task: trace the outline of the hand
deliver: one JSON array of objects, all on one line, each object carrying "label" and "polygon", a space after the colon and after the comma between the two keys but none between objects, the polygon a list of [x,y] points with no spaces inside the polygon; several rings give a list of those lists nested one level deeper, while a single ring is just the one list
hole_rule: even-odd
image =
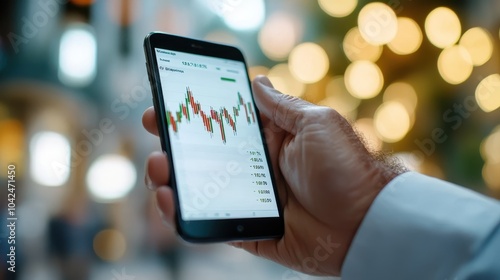
[{"label": "hand", "polygon": [[[342,264],[354,236],[368,209],[379,192],[398,173],[389,166],[369,153],[348,122],[333,109],[317,106],[300,99],[282,94],[274,89],[267,78],[259,76],[252,83],[257,106],[260,111],[267,142],[285,218],[285,232],[282,239],[245,242],[233,242],[231,245],[305,273],[317,275],[340,275]],[[174,218],[173,195],[170,188],[165,187],[169,180],[167,159],[162,153],[156,152],[148,158],[147,173],[153,185],[158,186],[156,193],[159,210],[169,224],[173,225]],[[154,110],[150,108],[144,113],[143,124],[148,131],[157,135]]]}]

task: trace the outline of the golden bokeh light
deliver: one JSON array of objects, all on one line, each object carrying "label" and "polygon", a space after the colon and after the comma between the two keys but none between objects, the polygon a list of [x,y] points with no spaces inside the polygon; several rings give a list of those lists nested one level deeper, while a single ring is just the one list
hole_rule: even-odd
[{"label": "golden bokeh light", "polygon": [[361,60],[362,61],[356,61],[352,63],[347,67],[345,75],[345,83],[346,87],[351,94],[355,97],[362,99],[367,99],[372,98],[378,95],[383,87],[384,81],[383,75],[379,67],[375,64],[373,62]]},{"label": "golden bokeh light", "polygon": [[304,93],[305,89],[305,85],[301,82],[294,78],[294,76],[290,73],[288,64],[284,63],[273,66],[269,71],[268,76],[275,88],[283,93],[290,95],[299,97]]},{"label": "golden bokeh light", "polygon": [[358,28],[354,27],[347,32],[344,38],[343,43],[343,49],[345,54],[350,61],[365,60],[376,62],[380,57],[384,48],[380,45],[373,45],[367,42],[361,35]]},{"label": "golden bokeh light", "polygon": [[127,245],[124,235],[120,231],[112,229],[108,229],[101,231],[94,237],[93,244],[94,251],[99,258],[106,261],[117,261],[123,257],[125,253]]},{"label": "golden bokeh light", "polygon": [[384,102],[395,101],[399,102],[404,105],[408,112],[414,112],[416,108],[418,103],[418,99],[417,92],[411,84],[404,82],[395,82],[388,86],[384,92],[383,99]]},{"label": "golden bokeh light", "polygon": [[375,45],[382,45],[391,42],[396,36],[398,28],[398,21],[395,12],[386,4],[379,2],[375,2],[367,4],[363,7],[358,16],[358,24],[360,32],[364,39],[368,42]]},{"label": "golden bokeh light", "polygon": [[329,59],[327,54],[322,47],[314,43],[306,42],[308,43],[303,43],[295,47],[292,51],[289,58],[289,65],[290,71],[295,78],[304,83],[314,83],[322,79],[327,73],[329,69]]},{"label": "golden bokeh light", "polygon": [[0,155],[2,155],[0,158],[0,166],[7,166],[12,163],[23,162],[24,149],[25,133],[25,129],[22,122],[18,120],[14,119],[0,119],[0,131],[3,131],[0,135]]},{"label": "golden bokeh light", "polygon": [[483,167],[482,172],[483,178],[486,184],[491,190],[496,191],[500,191],[500,163],[495,163],[487,162]]},{"label": "golden bokeh light", "polygon": [[325,94],[326,98],[319,102],[318,104],[330,107],[336,110],[341,114],[347,117],[351,118],[355,115],[351,113],[356,110],[360,103],[360,100],[352,96],[346,89],[343,76],[337,76],[330,79],[326,85]]},{"label": "golden bokeh light", "polygon": [[318,0],[319,5],[323,11],[333,17],[343,17],[347,16],[353,12],[359,2],[356,0]]},{"label": "golden bokeh light", "polygon": [[252,80],[256,77],[260,75],[268,75],[269,70],[267,67],[263,66],[251,66],[253,67],[249,67],[248,73],[249,71],[249,76],[250,80]]},{"label": "golden bokeh light", "polygon": [[484,160],[488,162],[496,163],[500,163],[500,125],[493,130],[493,132],[481,143],[480,150],[481,154]]},{"label": "golden bokeh light", "polygon": [[438,59],[438,69],[440,74],[445,81],[451,84],[456,85],[462,83],[467,80],[470,76],[473,70],[473,66],[472,61],[469,54],[465,48],[459,45],[457,45],[444,49],[441,53]]},{"label": "golden bokeh light", "polygon": [[413,19],[405,17],[400,17],[402,18],[398,18],[398,30],[396,36],[392,41],[388,43],[388,47],[395,53],[401,55],[406,55],[411,54],[417,51],[420,47],[423,39],[423,35],[421,30],[417,23]]},{"label": "golden bokeh light", "polygon": [[460,40],[459,44],[465,48],[469,53],[471,57],[474,66],[480,66],[484,64],[492,57],[493,51],[493,43],[492,36],[483,28],[476,27],[470,29],[463,34]]},{"label": "golden bokeh light", "polygon": [[258,42],[264,54],[270,59],[278,61],[286,59],[288,55],[297,42],[298,40],[298,32],[296,29],[297,24],[294,19],[290,15],[279,12],[270,16],[259,33],[258,38]]},{"label": "golden bokeh light", "polygon": [[361,135],[360,135],[363,139],[368,148],[373,151],[379,151],[382,149],[383,143],[381,139],[378,136],[375,128],[373,119],[367,118],[362,118],[360,119],[359,119],[355,122],[354,127]]},{"label": "golden bokeh light", "polygon": [[437,47],[442,48],[449,47],[453,45],[459,40],[461,33],[461,24],[459,19],[455,12],[449,8],[445,7],[438,7],[429,13],[425,21],[425,30],[427,37],[431,43]]},{"label": "golden bokeh light", "polygon": [[491,112],[499,108],[500,108],[500,74],[492,74],[481,81],[478,85],[476,89],[475,94],[476,100],[480,108],[485,112]]},{"label": "golden bokeh light", "polygon": [[400,103],[395,101],[388,101],[390,102],[385,102],[376,110],[374,118],[374,122],[376,131],[379,137],[384,141],[388,143],[392,143],[397,142],[404,138],[409,131],[411,126],[410,123],[410,117],[404,106]]}]

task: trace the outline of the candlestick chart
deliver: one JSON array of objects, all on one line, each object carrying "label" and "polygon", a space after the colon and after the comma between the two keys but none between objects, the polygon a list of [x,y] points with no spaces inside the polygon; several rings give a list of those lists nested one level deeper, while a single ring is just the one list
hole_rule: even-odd
[{"label": "candlestick chart", "polygon": [[194,118],[201,118],[203,126],[199,127],[212,136],[218,132],[222,141],[225,145],[227,141],[226,132],[227,130],[235,135],[237,134],[237,128],[242,122],[246,125],[256,125],[256,116],[252,104],[244,100],[239,92],[235,95],[235,103],[231,108],[223,107],[216,108],[206,106],[198,101],[189,87],[186,87],[186,92],[183,101],[178,104],[178,108],[172,111],[166,110],[167,125],[172,129],[174,133],[178,133],[183,125],[196,125],[190,121]]}]

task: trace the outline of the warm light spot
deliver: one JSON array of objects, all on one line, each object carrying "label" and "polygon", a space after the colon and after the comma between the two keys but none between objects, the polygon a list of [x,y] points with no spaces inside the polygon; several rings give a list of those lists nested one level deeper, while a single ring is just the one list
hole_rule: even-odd
[{"label": "warm light spot", "polygon": [[294,96],[300,96],[304,93],[305,85],[301,82],[294,78],[294,77],[290,72],[288,64],[282,63],[284,64],[279,64],[275,66],[269,70],[268,77],[271,81],[275,88],[283,93]]},{"label": "warm light spot", "polygon": [[327,84],[326,89],[326,98],[319,102],[319,104],[330,107],[336,110],[341,114],[345,116],[349,116],[352,111],[356,110],[360,103],[360,100],[350,95],[345,86],[344,80],[344,76],[338,76],[330,79]]},{"label": "warm light spot", "polygon": [[318,2],[322,10],[328,14],[333,17],[343,17],[347,16],[353,12],[357,5],[358,1],[356,0],[318,0]]},{"label": "warm light spot", "polygon": [[491,35],[486,30],[482,28],[476,27],[477,28],[472,28],[465,32],[460,40],[460,45],[466,48],[470,55],[471,56],[472,62],[475,66],[480,66],[487,62],[492,56],[493,50],[493,41]]},{"label": "warm light spot", "polygon": [[480,150],[483,158],[486,161],[494,163],[500,163],[500,125],[493,130],[493,131],[481,144]]},{"label": "warm light spot", "polygon": [[249,68],[249,76],[251,80],[256,79],[254,78],[260,75],[268,75],[269,70],[267,67],[263,66],[253,66]]},{"label": "warm light spot", "polygon": [[132,162],[127,158],[123,156],[115,154],[109,154],[105,155],[102,155],[94,161],[90,167],[86,177],[87,186],[94,199],[99,202],[113,202],[126,196],[133,188],[136,182],[137,176],[137,172]]},{"label": "warm light spot", "polygon": [[346,70],[345,77],[345,83],[346,87],[351,94],[355,97],[362,99],[367,99],[372,98],[378,95],[382,88],[384,83],[384,79],[381,71],[377,65],[369,61],[357,61],[350,64]]},{"label": "warm light spot", "polygon": [[60,133],[49,131],[45,131],[34,134],[30,142],[30,170],[34,181],[42,185],[52,187],[61,186],[65,184],[69,178],[70,174],[70,162],[71,148],[69,139]]},{"label": "warm light spot", "polygon": [[[23,156],[25,152],[24,126],[21,121],[14,119],[3,119],[0,112],[0,131],[3,133],[0,133],[0,166],[6,167],[10,164],[15,163],[21,163],[23,160]],[[3,174],[0,174],[0,178],[7,176],[7,172]],[[20,166],[17,166],[18,170],[16,171],[19,176],[19,170]],[[0,105],[0,111],[2,108]]]},{"label": "warm light spot", "polygon": [[72,0],[69,2],[71,2],[76,5],[83,6],[87,6],[93,4],[95,0]]},{"label": "warm light spot", "polygon": [[482,173],[483,177],[486,184],[489,188],[495,191],[500,191],[500,163],[494,163],[488,162],[483,166]]},{"label": "warm light spot", "polygon": [[481,109],[486,112],[491,112],[499,108],[500,108],[500,74],[492,74],[481,81],[478,85],[476,89],[475,94],[476,100]]},{"label": "warm light spot", "polygon": [[429,13],[425,21],[425,28],[426,34],[430,42],[437,47],[444,48],[449,47],[453,45],[459,40],[461,33],[461,25],[460,21],[458,17],[454,11],[446,7],[438,7]]},{"label": "warm light spot", "polygon": [[449,83],[454,85],[462,83],[469,78],[471,74],[473,69],[473,65],[469,54],[465,48],[458,45],[456,45],[449,48],[444,49],[441,53],[438,59],[438,69],[440,74],[445,81]]},{"label": "warm light spot", "polygon": [[343,49],[345,54],[350,61],[365,60],[376,62],[380,57],[383,51],[383,47],[379,45],[373,45],[364,40],[360,33],[358,28],[354,27],[348,31],[344,38],[343,43]]},{"label": "warm light spot", "polygon": [[288,55],[297,42],[298,40],[295,20],[288,14],[278,12],[270,16],[259,33],[258,40],[260,46],[264,54],[269,58],[277,61],[286,59]]},{"label": "warm light spot", "polygon": [[397,158],[405,167],[412,171],[420,172],[423,162],[423,158],[421,158],[414,153],[408,152],[401,152],[393,155],[393,157]]},{"label": "warm light spot", "polygon": [[410,118],[405,108],[401,103],[393,101],[388,101],[390,102],[385,102],[376,110],[374,118],[375,128],[378,134],[385,142],[392,143],[397,142],[404,138],[409,131],[410,127]]},{"label": "warm light spot", "polygon": [[398,28],[397,18],[395,12],[386,4],[379,2],[373,2],[364,6],[360,12],[358,18],[358,24],[362,37],[368,42],[375,45],[381,45],[386,44],[393,40],[396,36]]},{"label": "warm light spot", "polygon": [[418,97],[416,91],[413,86],[405,82],[395,82],[387,87],[384,93],[383,98],[384,102],[392,101],[396,101],[404,105],[406,109],[410,114],[414,112],[416,108],[418,101]]},{"label": "warm light spot", "polygon": [[107,229],[97,233],[93,240],[93,247],[94,251],[98,257],[105,261],[110,261],[112,262],[117,261],[123,257],[125,253],[127,245],[126,240],[124,236],[120,231],[111,229]]},{"label": "warm light spot", "polygon": [[329,69],[329,59],[324,49],[315,43],[302,43],[294,48],[290,54],[289,61],[290,72],[300,81],[306,83],[314,83],[322,79],[327,73]]},{"label": "warm light spot", "polygon": [[357,120],[354,125],[354,128],[360,133],[363,138],[364,142],[367,144],[369,149],[375,151],[379,151],[382,149],[383,143],[379,137],[378,138],[377,133],[375,129],[373,119],[367,118],[364,118]]},{"label": "warm light spot", "polygon": [[401,55],[406,55],[411,54],[418,50],[421,45],[423,39],[423,35],[421,30],[417,23],[411,18],[402,17],[398,19],[398,31],[395,38],[390,42],[388,43],[388,47],[395,53]]}]

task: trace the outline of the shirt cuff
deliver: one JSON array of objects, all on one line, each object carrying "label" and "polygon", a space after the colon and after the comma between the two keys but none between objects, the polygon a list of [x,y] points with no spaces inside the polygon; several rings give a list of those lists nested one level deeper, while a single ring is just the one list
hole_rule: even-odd
[{"label": "shirt cuff", "polygon": [[481,244],[500,222],[500,205],[497,201],[456,185],[413,172],[408,172],[398,176],[389,183],[376,198],[355,235],[342,268],[342,279],[453,279],[460,266],[467,262],[479,248]]}]

